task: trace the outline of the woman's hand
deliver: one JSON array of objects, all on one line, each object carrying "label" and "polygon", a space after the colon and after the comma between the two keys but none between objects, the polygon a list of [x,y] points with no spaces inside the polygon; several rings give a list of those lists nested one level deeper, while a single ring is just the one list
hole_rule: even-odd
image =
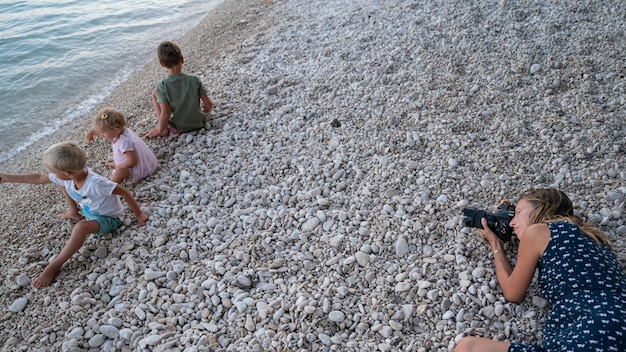
[{"label": "woman's hand", "polygon": [[492,248],[492,250],[495,250],[502,251],[503,247],[503,242],[488,226],[487,220],[484,218],[481,219],[481,224],[483,228],[484,229],[478,229],[479,232],[487,239],[490,244]]},{"label": "woman's hand", "polygon": [[498,206],[498,207],[504,204],[506,205],[510,205],[511,204],[511,200],[507,199],[503,199],[505,200],[501,200]]}]

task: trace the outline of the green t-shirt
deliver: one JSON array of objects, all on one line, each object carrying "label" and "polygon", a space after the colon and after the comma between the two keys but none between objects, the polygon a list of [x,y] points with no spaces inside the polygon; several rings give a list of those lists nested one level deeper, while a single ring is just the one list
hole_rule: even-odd
[{"label": "green t-shirt", "polygon": [[169,122],[175,128],[185,132],[201,129],[205,127],[205,116],[201,110],[200,97],[208,94],[207,89],[196,75],[177,74],[168,76],[157,83],[157,103],[168,103],[171,109],[171,113]]}]

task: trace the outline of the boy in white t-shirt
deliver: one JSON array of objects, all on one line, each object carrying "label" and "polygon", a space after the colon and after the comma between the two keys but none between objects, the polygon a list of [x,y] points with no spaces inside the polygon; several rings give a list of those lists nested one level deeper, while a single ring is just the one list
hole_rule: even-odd
[{"label": "boy in white t-shirt", "polygon": [[67,260],[82,247],[88,234],[99,236],[107,234],[121,226],[124,209],[120,199],[120,195],[124,199],[136,216],[139,225],[145,225],[148,217],[140,208],[133,196],[128,190],[85,167],[87,157],[85,153],[75,142],[61,142],[50,147],[43,153],[43,162],[51,174],[25,174],[21,175],[0,173],[0,182],[28,183],[35,184],[55,183],[64,187],[64,191],[70,209],[63,214],[61,218],[78,220],[74,227],[70,238],[56,258],[48,264],[41,274],[33,282],[33,287],[38,288],[48,286]]}]

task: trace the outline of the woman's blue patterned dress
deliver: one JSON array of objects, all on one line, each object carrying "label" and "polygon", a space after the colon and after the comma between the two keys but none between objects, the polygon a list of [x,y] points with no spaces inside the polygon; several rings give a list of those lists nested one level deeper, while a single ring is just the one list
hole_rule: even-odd
[{"label": "woman's blue patterned dress", "polygon": [[544,347],[514,344],[509,347],[509,351],[583,351],[587,352],[626,351],[626,274],[612,251],[604,245],[600,245],[581,232],[578,226],[568,222],[549,223],[551,237],[547,247],[540,260],[540,292],[554,306],[546,321],[544,331]]}]

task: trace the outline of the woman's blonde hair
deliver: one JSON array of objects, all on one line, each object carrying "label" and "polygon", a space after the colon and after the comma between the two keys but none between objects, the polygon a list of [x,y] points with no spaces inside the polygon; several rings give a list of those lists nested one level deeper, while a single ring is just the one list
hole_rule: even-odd
[{"label": "woman's blonde hair", "polygon": [[94,125],[99,126],[103,126],[112,129],[120,128],[123,129],[126,127],[126,120],[124,114],[118,110],[114,108],[110,107],[105,107],[98,111],[93,118]]},{"label": "woman's blonde hair", "polygon": [[529,216],[529,221],[528,225],[539,223],[562,221],[567,221],[576,224],[584,234],[599,243],[603,243],[610,247],[610,240],[605,234],[596,227],[589,223],[585,222],[579,217],[574,215],[572,202],[565,193],[559,190],[551,189],[536,189],[520,195],[520,200],[524,199],[533,205],[534,207]]},{"label": "woman's blonde hair", "polygon": [[55,170],[63,172],[75,172],[83,170],[85,167],[87,158],[86,154],[77,143],[69,141],[64,141],[50,146],[44,153],[42,158],[44,163],[49,167]]}]

